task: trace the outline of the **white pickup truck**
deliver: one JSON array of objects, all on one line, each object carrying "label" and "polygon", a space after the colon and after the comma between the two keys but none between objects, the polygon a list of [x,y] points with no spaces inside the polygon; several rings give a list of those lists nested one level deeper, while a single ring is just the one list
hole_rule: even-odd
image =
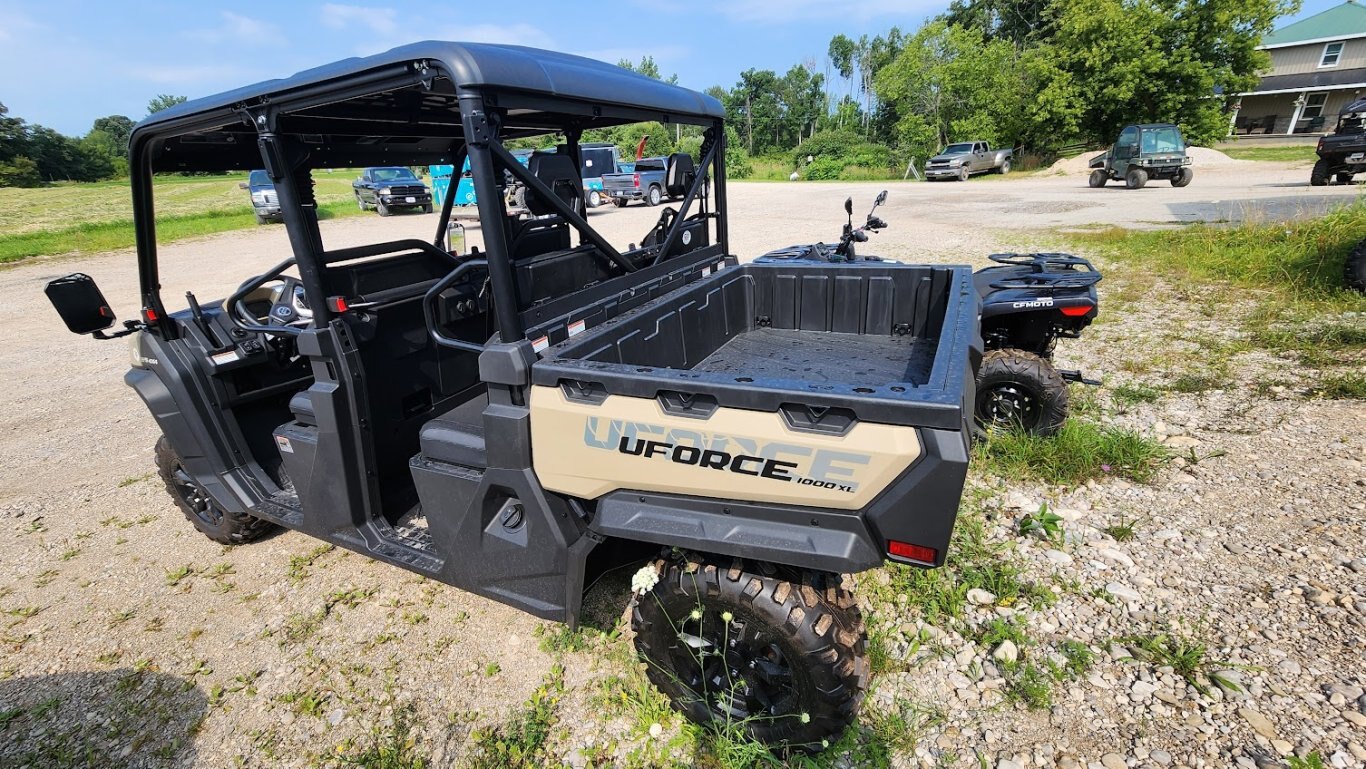
[{"label": "white pickup truck", "polygon": [[1002,174],[1009,173],[1012,164],[1013,149],[992,149],[987,141],[971,141],[951,144],[938,154],[927,161],[925,168],[925,177],[931,181],[949,178],[965,181],[973,174],[996,171]]}]

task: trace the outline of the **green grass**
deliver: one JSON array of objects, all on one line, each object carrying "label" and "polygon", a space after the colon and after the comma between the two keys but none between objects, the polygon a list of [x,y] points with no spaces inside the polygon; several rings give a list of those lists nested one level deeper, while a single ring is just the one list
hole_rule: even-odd
[{"label": "green grass", "polygon": [[[31,257],[72,253],[95,253],[134,247],[135,243],[132,219],[123,220],[88,222],[40,231],[0,235],[0,264],[17,261]],[[190,214],[161,217],[157,219],[157,241],[161,243],[257,226],[249,205],[232,209],[213,209]],[[318,218],[324,219],[363,214],[348,201],[321,204]]]},{"label": "green grass", "polygon": [[1129,636],[1118,639],[1119,643],[1128,647],[1137,658],[1158,667],[1168,666],[1198,691],[1207,692],[1211,682],[1231,691],[1239,691],[1237,685],[1220,677],[1216,671],[1229,666],[1227,662],[1212,660],[1209,656],[1209,649],[1202,643],[1174,631],[1150,636]]},{"label": "green grass", "polygon": [[1125,428],[1100,425],[1074,418],[1068,420],[1056,435],[1043,438],[1019,432],[994,433],[974,447],[973,462],[987,474],[1013,481],[1036,480],[1052,484],[1076,486],[1093,479],[1120,477],[1141,483],[1151,482],[1169,458],[1169,451],[1155,439]]},{"label": "green grass", "polygon": [[508,722],[493,728],[477,729],[471,735],[473,757],[467,764],[472,769],[527,769],[548,765],[550,757],[546,755],[546,745],[557,718],[556,711],[560,697],[564,690],[564,670],[557,663],[545,681],[524,705],[522,711]]},{"label": "green grass", "polygon": [[1161,390],[1139,383],[1126,382],[1112,389],[1111,396],[1118,405],[1125,406],[1130,406],[1142,403],[1154,403],[1161,397]]},{"label": "green grass", "polygon": [[1366,374],[1359,372],[1351,372],[1343,374],[1335,374],[1326,376],[1311,388],[1311,393],[1317,397],[1332,399],[1366,399]]},{"label": "green grass", "polygon": [[1313,162],[1317,157],[1314,145],[1258,146],[1230,146],[1220,146],[1218,150],[1232,158],[1244,160],[1283,162]]}]

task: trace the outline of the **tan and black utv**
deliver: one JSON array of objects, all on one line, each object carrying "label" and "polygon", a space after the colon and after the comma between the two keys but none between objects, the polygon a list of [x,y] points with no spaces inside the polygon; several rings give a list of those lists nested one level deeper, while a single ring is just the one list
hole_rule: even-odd
[{"label": "tan and black utv", "polygon": [[[147,118],[132,133],[130,151],[142,317],[110,335],[114,315],[90,277],[75,274],[50,283],[47,292],[70,329],[102,338],[130,334],[134,363],[125,380],[141,396],[164,433],[155,457],[168,489],[194,526],[216,541],[240,544],[280,525],[556,621],[576,622],[587,577],[637,560],[634,634],[653,680],[691,719],[742,723],[759,739],[793,748],[818,746],[852,721],[869,679],[863,620],[840,576],[895,561],[934,568],[944,560],[966,475],[975,368],[980,360],[976,297],[969,268],[889,264],[853,271],[830,265],[745,265],[728,248],[723,108],[715,99],[594,61],[516,46],[423,42],[187,103]],[[243,262],[240,287],[225,299],[187,300],[187,310],[166,307],[154,218],[154,173],[265,169],[277,190],[291,253]],[[356,247],[325,248],[311,176],[313,169],[440,164],[460,168],[467,158],[476,190],[482,247],[461,254],[445,247],[454,196],[448,196],[432,240],[395,240]],[[579,174],[583,132],[644,120],[683,125],[703,136],[700,157],[669,157],[668,192],[681,198],[634,247],[613,246],[588,223]],[[532,136],[551,146],[522,165],[503,145]],[[527,188],[527,210],[508,213],[503,188],[514,183]],[[383,234],[401,218],[366,225]]]}]

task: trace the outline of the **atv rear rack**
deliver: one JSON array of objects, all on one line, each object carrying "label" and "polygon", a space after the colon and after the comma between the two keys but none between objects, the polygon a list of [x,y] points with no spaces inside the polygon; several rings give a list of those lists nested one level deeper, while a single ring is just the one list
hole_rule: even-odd
[{"label": "atv rear rack", "polygon": [[1064,253],[1001,253],[988,256],[993,261],[1004,265],[1033,268],[1030,273],[1015,275],[990,283],[992,289],[1028,289],[1037,291],[1070,290],[1085,288],[1097,284],[1103,277],[1087,259]]}]

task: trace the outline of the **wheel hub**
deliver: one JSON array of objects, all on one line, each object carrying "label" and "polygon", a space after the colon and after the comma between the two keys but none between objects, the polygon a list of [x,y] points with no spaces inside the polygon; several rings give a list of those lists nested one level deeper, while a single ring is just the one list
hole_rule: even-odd
[{"label": "wheel hub", "polygon": [[1040,418],[1042,410],[1038,400],[1029,390],[1016,383],[1007,383],[997,384],[981,394],[978,412],[983,421],[991,425],[1005,428],[1018,426],[1026,428],[1032,428]]},{"label": "wheel hub", "polygon": [[174,467],[172,477],[176,493],[196,517],[210,526],[218,526],[222,520],[221,512],[203,490],[191,477],[180,464]]},{"label": "wheel hub", "polygon": [[796,714],[798,700],[791,667],[774,639],[765,632],[761,623],[716,610],[705,609],[688,617],[680,624],[677,636],[679,642],[670,649],[672,667],[681,680],[703,699],[717,717],[730,720],[757,717],[791,716]]}]

